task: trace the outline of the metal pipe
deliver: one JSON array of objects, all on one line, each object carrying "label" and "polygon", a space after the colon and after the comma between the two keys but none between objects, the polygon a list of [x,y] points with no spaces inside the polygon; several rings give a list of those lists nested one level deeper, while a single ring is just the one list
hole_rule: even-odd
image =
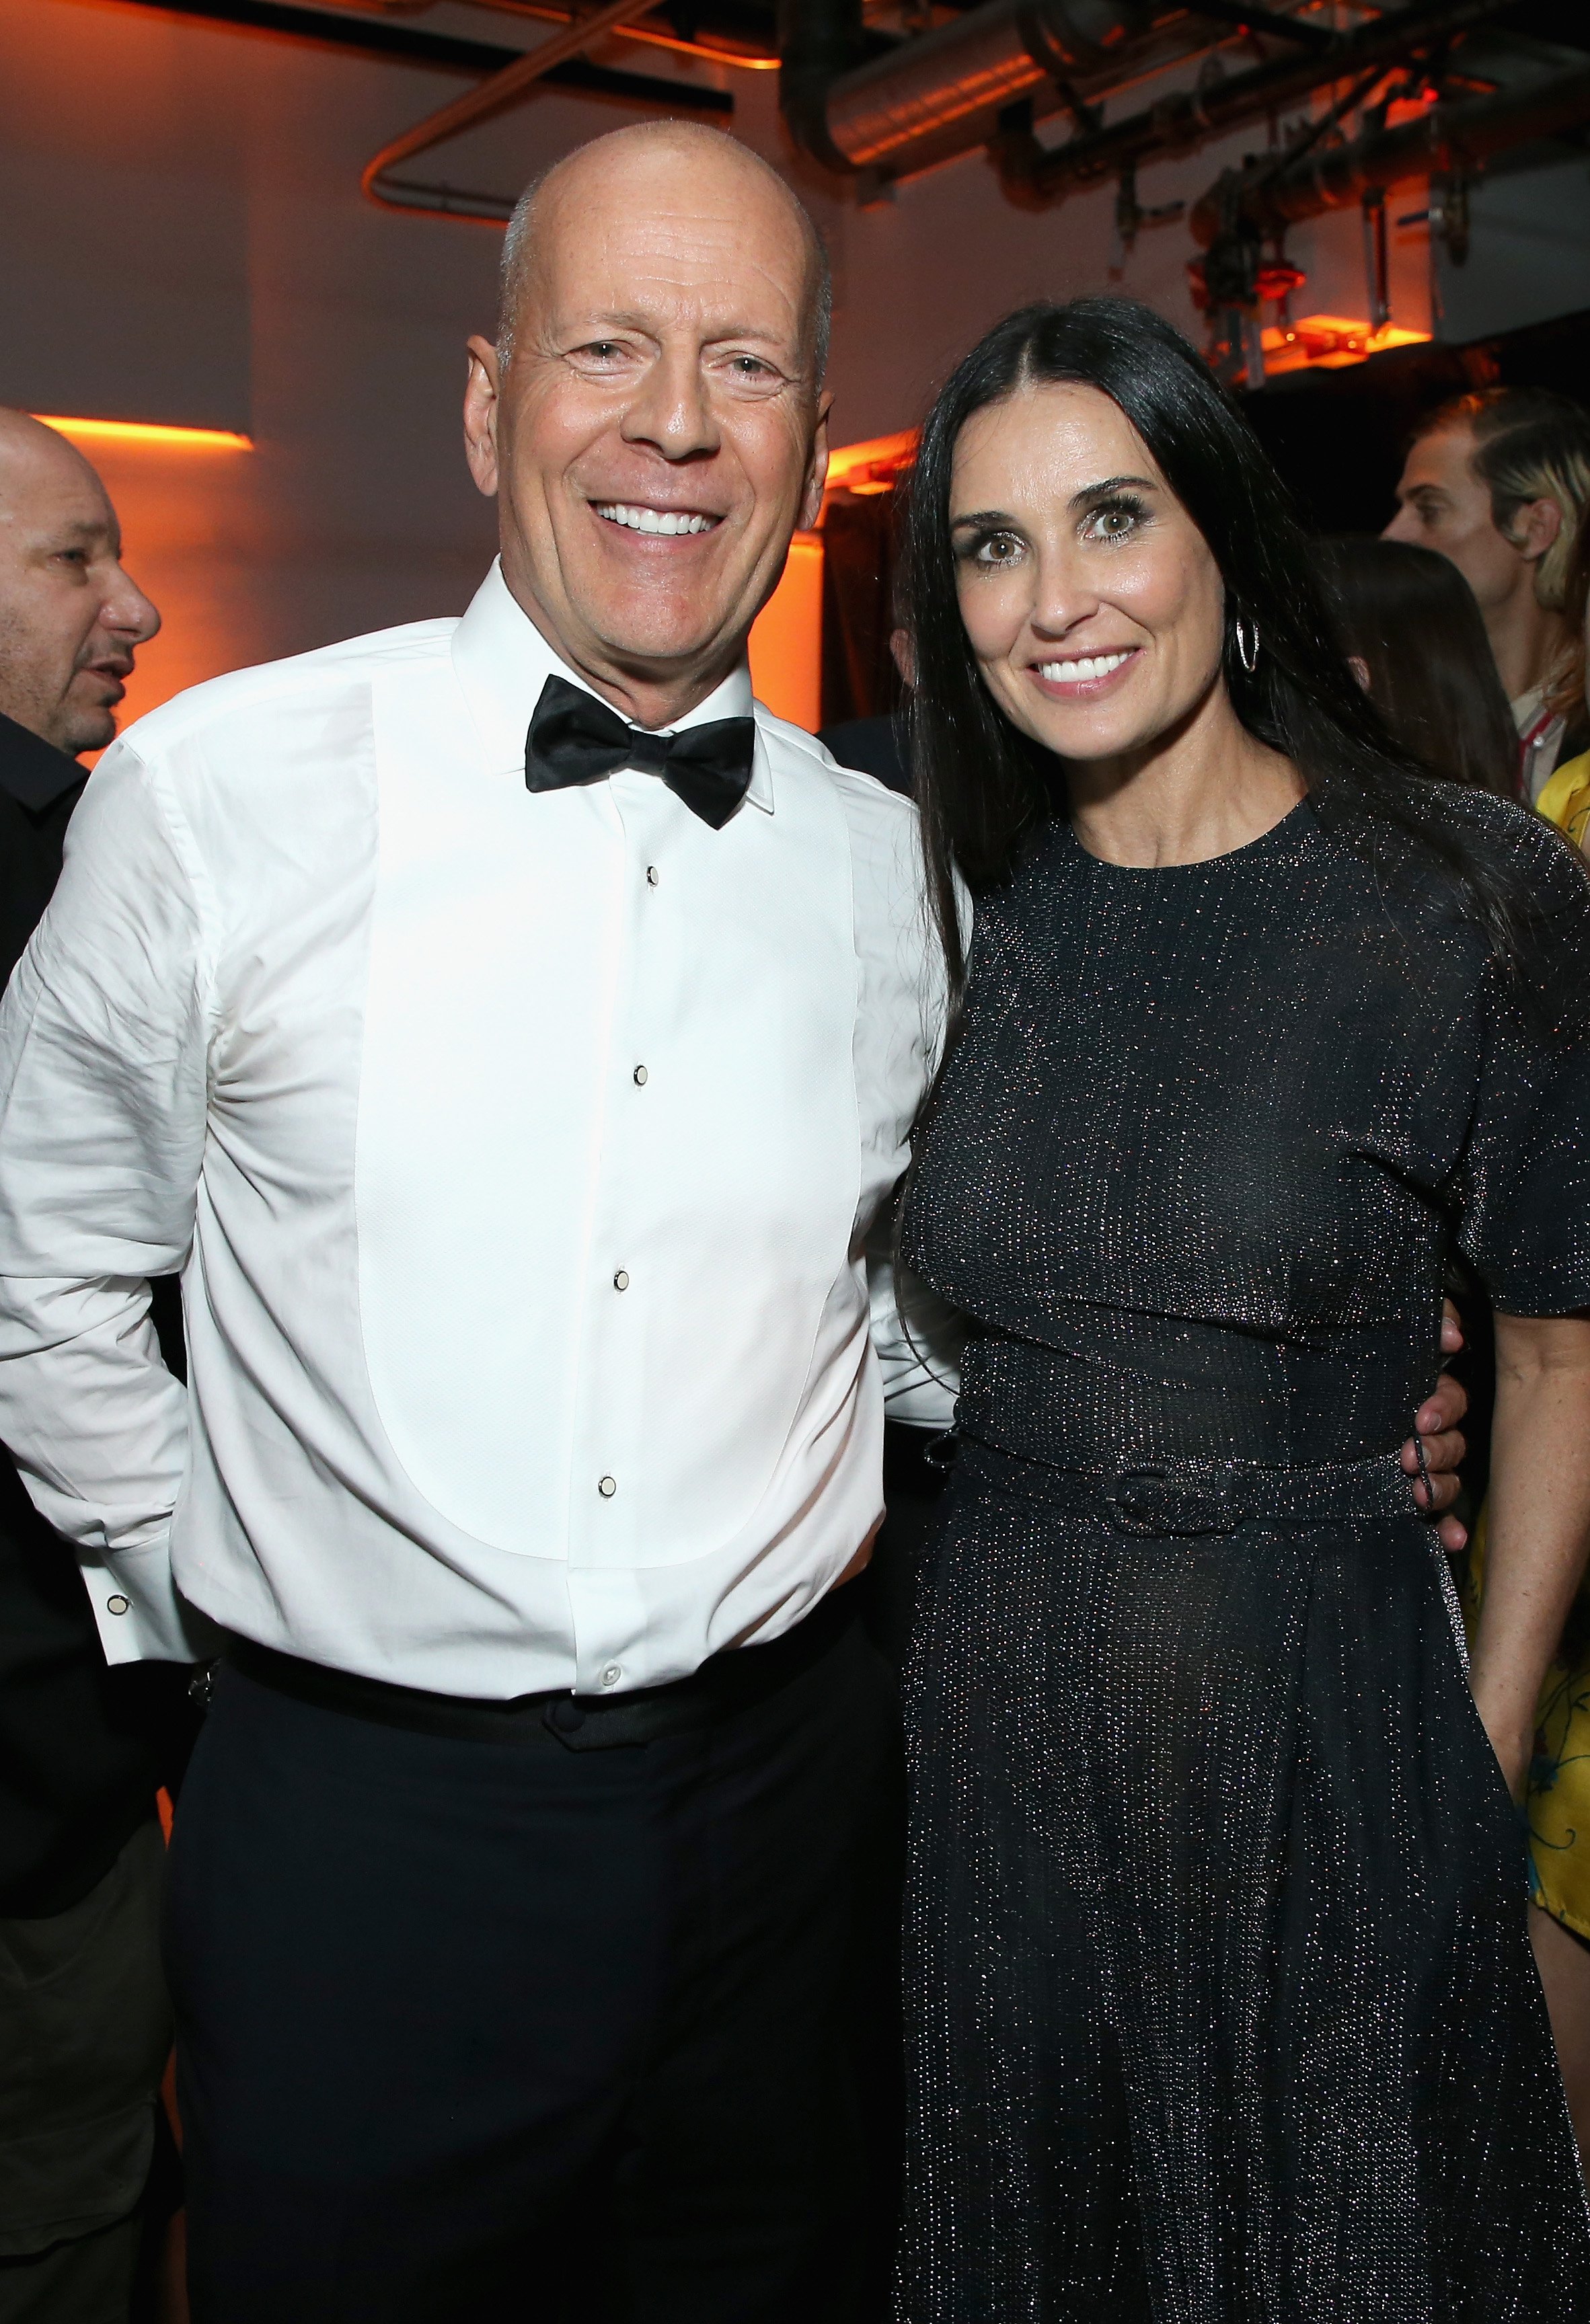
[{"label": "metal pipe", "polygon": [[831,169],[902,175],[988,142],[1003,110],[1017,101],[1034,98],[1044,112],[1061,105],[1085,119],[1094,98],[1209,47],[1222,37],[1196,9],[1161,0],[989,0],[959,18],[864,61],[859,46],[860,12],[846,0],[781,0],[781,104],[796,142]]},{"label": "metal pipe", "polygon": [[1429,107],[1419,119],[1366,134],[1345,146],[1313,153],[1290,163],[1270,158],[1228,177],[1194,207],[1188,221],[1195,238],[1205,248],[1214,242],[1226,217],[1239,217],[1262,234],[1282,231],[1287,226],[1327,211],[1362,203],[1410,179],[1473,171],[1495,152],[1529,140],[1556,136],[1590,122],[1590,66],[1543,83]]},{"label": "metal pipe", "polygon": [[829,169],[845,174],[856,167],[831,139],[827,120],[827,97],[834,82],[865,54],[863,0],[777,0],[777,44],[781,59],[779,94],[781,113],[790,135],[800,149]]},{"label": "metal pipe", "polygon": [[[853,168],[876,167],[917,138],[951,127],[972,115],[1007,105],[1044,81],[1051,70],[1070,78],[1097,71],[1105,60],[1105,37],[1119,44],[1127,22],[1143,12],[1109,0],[987,0],[987,4],[911,42],[901,53],[866,64],[838,78],[827,91],[826,119],[829,136]],[[1078,33],[1068,20],[1078,15],[1094,19]]]},{"label": "metal pipe", "polygon": [[[370,200],[384,208],[444,217],[474,216],[501,220],[512,209],[490,198],[451,196],[450,189],[390,179],[393,169],[504,109],[559,65],[574,58],[627,15],[646,13],[644,0],[605,0],[602,5],[484,81],[478,87],[432,113],[377,151],[361,172],[361,189]],[[489,208],[463,207],[476,200],[491,203]],[[445,201],[423,198],[441,195]]]},{"label": "metal pipe", "polygon": [[1414,0],[1413,5],[1388,14],[1300,58],[1287,57],[1195,90],[1167,95],[1153,106],[1096,132],[1077,134],[1058,148],[1046,151],[1033,139],[1004,141],[999,155],[1002,179],[1014,198],[1051,203],[1076,189],[1165,154],[1183,152],[1310,95],[1316,88],[1379,65],[1392,66],[1419,48],[1449,39],[1502,14],[1517,0]]},{"label": "metal pipe", "polygon": [[[615,39],[659,48],[742,69],[777,70],[780,61],[776,53],[769,53],[765,32],[758,32],[753,20],[758,12],[749,7],[719,6],[697,12],[694,27],[698,37],[690,38],[646,23],[624,24],[615,28]],[[553,0],[472,0],[474,5],[521,18],[559,23],[571,22],[575,12]],[[338,0],[339,5],[402,13],[432,6],[435,0]],[[735,20],[742,17],[750,20],[743,26]]]},{"label": "metal pipe", "polygon": [[[481,78],[513,62],[522,51],[419,28],[401,20],[400,12],[391,9],[348,11],[283,4],[283,0],[126,0],[171,15],[352,55]],[[553,88],[661,113],[685,110],[716,119],[731,118],[734,97],[716,88],[594,65],[585,59],[570,59],[544,76]]]}]

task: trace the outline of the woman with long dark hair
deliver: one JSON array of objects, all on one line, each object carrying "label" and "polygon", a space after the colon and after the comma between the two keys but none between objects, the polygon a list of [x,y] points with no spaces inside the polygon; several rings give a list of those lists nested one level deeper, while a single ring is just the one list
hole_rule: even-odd
[{"label": "woman with long dark hair", "polygon": [[[923,2324],[1553,2324],[1590,2313],[1590,2233],[1525,1922],[1526,1869],[1516,1813],[1536,1695],[1590,1541],[1590,885],[1580,862],[1525,808],[1431,777],[1395,744],[1330,635],[1307,543],[1253,437],[1190,347],[1147,310],[1096,299],[1025,309],[994,330],[951,377],[924,429],[910,508],[914,753],[929,873],[957,1004],[946,1062],[920,1132],[901,1240],[916,1271],[970,1317],[951,1489],[925,1581],[909,1696],[914,1763],[907,1982],[914,2081],[902,2308]],[[1490,1586],[1468,1671],[1448,1575],[1395,1451],[1437,1372],[1443,1262],[1455,1243],[1483,1274],[1499,1311]]]},{"label": "woman with long dark hair", "polygon": [[1401,750],[1430,774],[1516,799],[1520,795],[1519,745],[1511,712],[1497,670],[1478,604],[1465,577],[1448,558],[1416,544],[1386,539],[1345,537],[1325,541],[1317,553],[1333,640],[1370,696],[1380,718]]}]

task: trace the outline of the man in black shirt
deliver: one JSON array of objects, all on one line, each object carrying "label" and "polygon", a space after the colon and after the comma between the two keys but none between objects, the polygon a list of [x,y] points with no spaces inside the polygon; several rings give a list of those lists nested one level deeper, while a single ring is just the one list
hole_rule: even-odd
[{"label": "man in black shirt", "polygon": [[[154,2137],[154,2099],[171,2035],[156,1943],[162,1850],[155,1794],[180,1757],[189,1721],[186,1668],[147,1664],[108,1668],[73,1549],[36,1514],[9,1455],[0,1449],[0,2320],[47,2316],[52,2324],[94,2324],[126,2313],[139,2239],[138,2212]],[[107,744],[136,647],[155,634],[160,616],[121,567],[117,521],[98,476],[62,436],[23,414],[0,409],[0,981],[10,975],[56,885],[68,823],[86,777],[76,755]]]}]

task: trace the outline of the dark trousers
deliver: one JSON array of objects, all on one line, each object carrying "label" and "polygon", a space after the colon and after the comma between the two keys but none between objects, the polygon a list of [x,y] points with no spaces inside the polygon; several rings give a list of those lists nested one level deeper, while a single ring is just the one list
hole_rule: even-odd
[{"label": "dark trousers", "polygon": [[766,1699],[732,1708],[689,1731],[619,1748],[567,1749],[543,1727],[516,1744],[412,1733],[297,1701],[226,1669],[184,1789],[172,1849],[168,1953],[179,2018],[179,2089],[185,2132],[193,2324],[847,2324],[865,2308],[868,2218],[857,2001],[880,1991],[899,1847],[898,1739],[886,1674],[854,1617],[817,1659]]},{"label": "dark trousers", "polygon": [[160,1968],[158,1936],[165,1849],[153,1817],[125,1846],[111,1870],[72,1908],[49,1916],[0,1920],[0,2324],[127,2324],[145,2222],[140,2212],[155,2143],[157,2089],[170,2048],[171,2014]]}]

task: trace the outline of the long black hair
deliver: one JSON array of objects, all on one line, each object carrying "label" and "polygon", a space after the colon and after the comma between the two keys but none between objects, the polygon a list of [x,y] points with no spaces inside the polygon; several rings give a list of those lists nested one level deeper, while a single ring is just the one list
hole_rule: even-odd
[{"label": "long black hair", "polygon": [[[922,432],[909,495],[906,530],[907,599],[918,673],[909,719],[931,899],[946,953],[953,1001],[965,988],[965,960],[956,889],[957,872],[976,893],[1007,873],[1025,839],[1057,811],[1043,758],[1005,719],[985,687],[959,615],[950,530],[952,466],[957,439],[970,417],[1028,387],[1070,383],[1101,390],[1130,420],[1216,558],[1225,586],[1224,680],[1241,724],[1297,766],[1319,819],[1392,867],[1413,848],[1444,870],[1504,967],[1522,974],[1534,953],[1535,914],[1525,873],[1452,806],[1453,794],[1396,742],[1333,638],[1308,538],[1257,438],[1200,356],[1169,324],[1134,300],[1098,296],[1028,305],[995,326],[959,364],[936,399]],[[1243,617],[1258,627],[1262,647],[1252,674],[1236,650],[1236,622]]]},{"label": "long black hair", "polygon": [[1344,654],[1362,663],[1371,699],[1395,740],[1428,774],[1512,798],[1519,796],[1520,752],[1517,733],[1474,592],[1450,559],[1413,543],[1370,538],[1340,538],[1321,543],[1316,553],[1336,644]]}]

